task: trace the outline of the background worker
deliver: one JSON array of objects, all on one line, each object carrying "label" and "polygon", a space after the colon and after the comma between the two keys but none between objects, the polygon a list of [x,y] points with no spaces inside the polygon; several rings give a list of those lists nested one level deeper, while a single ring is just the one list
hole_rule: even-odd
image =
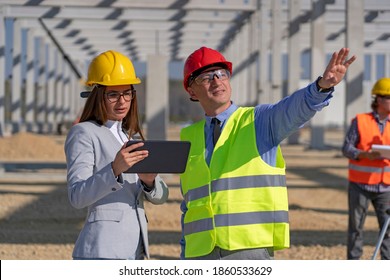
[{"label": "background worker", "polygon": [[[371,104],[372,112],[359,114],[352,120],[350,127],[346,135],[342,149],[343,153],[349,160],[349,175],[348,198],[349,215],[348,226],[347,259],[360,259],[363,252],[363,229],[370,202],[374,207],[380,230],[382,230],[387,217],[386,210],[390,208],[390,160],[381,157],[379,152],[375,152],[370,149],[373,144],[386,145],[390,145],[390,127],[389,123],[390,105],[390,78],[382,78],[377,81],[372,89],[372,95],[373,99]],[[390,228],[388,228],[380,248],[381,259],[390,259]]]},{"label": "background worker", "polygon": [[139,122],[136,91],[133,85],[142,82],[136,75],[133,65],[129,58],[118,52],[110,50],[99,55],[93,59],[89,67],[87,85],[93,87],[86,102],[78,124],[71,127],[65,143],[65,149],[67,164],[67,176],[68,194],[70,202],[75,208],[81,208],[88,207],[87,217],[74,247],[73,259],[144,259],[145,255],[149,258],[147,224],[144,207],[144,199],[154,204],[160,204],[166,202],[168,195],[168,187],[157,174],[139,174],[123,173],[130,167],[146,158],[148,154],[147,150],[133,151],[144,144],[142,143],[126,146],[127,141],[137,134],[144,139]]},{"label": "background worker", "polygon": [[[285,183],[285,164],[279,145],[283,140],[298,129],[324,107],[328,105],[334,88],[343,78],[348,67],[355,60],[355,56],[347,60],[349,50],[344,48],[334,53],[322,77],[275,104],[262,104],[255,107],[239,107],[230,100],[232,92],[230,82],[232,71],[232,63],[226,60],[222,54],[204,46],[190,54],[185,63],[183,84],[192,101],[198,101],[203,109],[205,116],[203,120],[181,130],[181,139],[191,141],[190,155],[186,170],[181,176],[181,190],[185,200],[181,203],[183,232],[181,257],[187,259],[272,259],[274,251],[289,247],[289,232],[287,191]],[[213,137],[218,131],[213,134],[214,128],[221,129],[219,140]]]}]

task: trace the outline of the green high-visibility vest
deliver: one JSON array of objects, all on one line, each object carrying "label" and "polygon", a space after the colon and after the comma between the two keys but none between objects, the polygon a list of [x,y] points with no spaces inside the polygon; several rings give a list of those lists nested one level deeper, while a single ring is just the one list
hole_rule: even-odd
[{"label": "green high-visibility vest", "polygon": [[257,149],[254,122],[254,108],[238,108],[228,120],[213,151],[210,166],[206,164],[205,155],[204,120],[182,129],[181,134],[181,140],[191,141],[190,153],[185,172],[180,176],[182,191],[188,210],[184,217],[185,257],[195,257],[209,254],[216,246],[228,250],[272,247],[277,250],[289,247],[288,201],[285,180],[285,163],[280,148],[277,149],[276,167],[270,166],[262,160]]}]

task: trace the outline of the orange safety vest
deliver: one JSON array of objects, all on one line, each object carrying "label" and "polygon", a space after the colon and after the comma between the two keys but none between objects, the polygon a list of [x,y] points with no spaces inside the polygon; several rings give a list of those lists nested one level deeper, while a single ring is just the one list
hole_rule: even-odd
[{"label": "orange safety vest", "polygon": [[[371,160],[365,159],[354,160],[350,159],[349,162],[349,180],[352,182],[367,184],[373,184],[384,183],[390,186],[390,160],[386,159]],[[366,151],[370,150],[373,144],[386,145],[390,145],[390,125],[387,124],[382,135],[373,114],[371,113],[364,113],[356,115],[358,131],[360,136],[360,141],[357,146],[358,149]]]}]

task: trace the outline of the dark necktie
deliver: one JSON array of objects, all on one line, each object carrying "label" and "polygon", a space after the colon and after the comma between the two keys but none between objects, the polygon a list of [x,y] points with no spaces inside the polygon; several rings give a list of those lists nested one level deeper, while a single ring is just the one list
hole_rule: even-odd
[{"label": "dark necktie", "polygon": [[213,140],[214,146],[218,140],[219,137],[221,133],[220,121],[216,118],[212,118],[212,122],[214,126],[213,129]]}]

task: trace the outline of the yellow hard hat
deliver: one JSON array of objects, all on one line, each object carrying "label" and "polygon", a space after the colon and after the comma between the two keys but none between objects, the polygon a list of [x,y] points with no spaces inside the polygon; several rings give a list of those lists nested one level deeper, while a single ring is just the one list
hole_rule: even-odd
[{"label": "yellow hard hat", "polygon": [[89,65],[88,74],[86,85],[91,86],[97,84],[107,86],[123,85],[132,84],[140,84],[141,80],[137,77],[135,72],[134,67],[130,59],[126,56],[116,51],[110,50],[102,53],[95,57]]},{"label": "yellow hard hat", "polygon": [[372,95],[390,95],[390,78],[381,78],[375,83],[371,91]]}]

